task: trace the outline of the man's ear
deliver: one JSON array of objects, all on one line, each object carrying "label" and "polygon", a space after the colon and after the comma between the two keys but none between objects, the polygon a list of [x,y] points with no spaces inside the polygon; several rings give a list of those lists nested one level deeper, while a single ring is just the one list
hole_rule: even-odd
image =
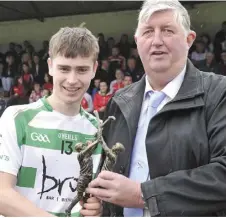
[{"label": "man's ear", "polygon": [[93,68],[93,72],[92,79],[94,78],[98,67],[98,61],[95,61]]},{"label": "man's ear", "polygon": [[190,31],[187,37],[188,50],[189,49],[190,49],[192,45],[196,38],[196,32],[192,31]]},{"label": "man's ear", "polygon": [[134,40],[137,45],[137,37],[138,36],[134,35]]},{"label": "man's ear", "polygon": [[49,75],[52,76],[53,76],[52,73],[53,75],[52,70],[52,59],[49,57],[47,60],[48,67],[49,71]]}]

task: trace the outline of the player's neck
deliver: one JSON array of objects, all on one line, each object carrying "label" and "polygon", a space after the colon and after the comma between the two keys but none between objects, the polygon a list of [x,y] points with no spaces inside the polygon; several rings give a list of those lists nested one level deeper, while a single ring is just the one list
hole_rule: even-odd
[{"label": "player's neck", "polygon": [[52,94],[47,100],[49,104],[50,104],[53,109],[54,110],[67,116],[75,116],[79,113],[80,109],[80,104],[75,103],[73,104],[66,104],[59,99],[57,100]]}]

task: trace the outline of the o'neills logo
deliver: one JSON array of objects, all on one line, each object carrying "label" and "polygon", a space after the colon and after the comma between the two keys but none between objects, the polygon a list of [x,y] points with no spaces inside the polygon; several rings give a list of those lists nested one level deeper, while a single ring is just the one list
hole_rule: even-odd
[{"label": "o'neills logo", "polygon": [[74,135],[66,133],[59,133],[58,135],[58,139],[59,138],[63,140],[70,140],[77,141],[77,137]]}]

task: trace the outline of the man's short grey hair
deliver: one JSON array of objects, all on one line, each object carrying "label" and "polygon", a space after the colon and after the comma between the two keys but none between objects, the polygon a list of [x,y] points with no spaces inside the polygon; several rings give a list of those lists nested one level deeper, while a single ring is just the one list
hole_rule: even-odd
[{"label": "man's short grey hair", "polygon": [[[190,23],[190,17],[187,11],[178,0],[145,0],[140,11],[138,19],[138,23],[143,23],[147,22],[152,15],[154,13],[160,11],[168,10],[172,10],[175,12],[175,16],[176,20],[182,27],[187,34],[190,30],[191,21]],[[135,35],[139,34],[138,33],[138,30],[137,28]]]}]

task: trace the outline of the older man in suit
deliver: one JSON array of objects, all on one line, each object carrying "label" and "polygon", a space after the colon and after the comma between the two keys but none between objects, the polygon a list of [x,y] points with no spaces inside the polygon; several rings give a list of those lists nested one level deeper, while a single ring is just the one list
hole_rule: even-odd
[{"label": "older man in suit", "polygon": [[109,146],[113,145],[118,141],[124,144],[126,151],[120,156],[113,172],[102,171],[95,180],[91,182],[87,191],[106,202],[112,203],[119,206],[104,207],[112,216],[213,216],[225,214],[226,208],[226,83],[225,77],[211,73],[199,72],[188,59],[188,52],[196,36],[195,32],[190,29],[190,18],[185,8],[176,0],[145,0],[139,15],[139,21],[135,36],[137,46],[144,68],[146,75],[138,82],[117,92],[108,105],[106,115],[112,115],[116,116],[116,121],[112,121],[106,129],[104,135]]}]

